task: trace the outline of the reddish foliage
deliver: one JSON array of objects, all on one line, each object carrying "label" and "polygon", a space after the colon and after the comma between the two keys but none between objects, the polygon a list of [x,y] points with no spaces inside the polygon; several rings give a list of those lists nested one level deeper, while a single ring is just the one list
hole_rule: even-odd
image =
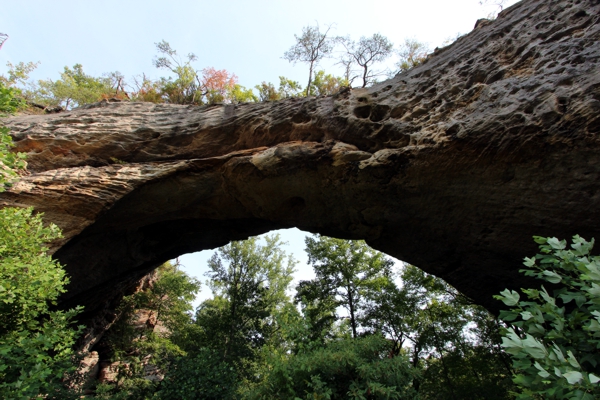
[{"label": "reddish foliage", "polygon": [[202,83],[203,87],[207,92],[222,95],[220,96],[226,97],[228,90],[233,88],[237,82],[238,78],[234,73],[230,75],[228,71],[224,69],[222,70],[217,70],[212,67],[202,69]]}]

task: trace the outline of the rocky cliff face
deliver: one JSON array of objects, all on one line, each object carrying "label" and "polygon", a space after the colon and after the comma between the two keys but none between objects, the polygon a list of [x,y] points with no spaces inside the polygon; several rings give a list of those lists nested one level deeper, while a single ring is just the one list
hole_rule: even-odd
[{"label": "rocky cliff face", "polygon": [[436,51],[425,64],[370,88],[346,90],[332,96],[291,99],[272,103],[223,105],[196,107],[146,103],[106,102],[55,115],[16,117],[8,120],[19,151],[28,153],[29,173],[11,191],[0,195],[0,201],[7,206],[32,206],[63,229],[64,238],[53,245],[54,254],[66,267],[72,282],[62,304],[84,303],[90,313],[100,307],[106,299],[168,259],[187,252],[208,249],[274,229],[292,227],[338,237],[365,239],[371,246],[443,278],[482,305],[495,309],[491,296],[506,287],[519,287],[523,281],[518,272],[522,257],[537,251],[531,235],[600,237],[600,29],[598,0],[525,0],[502,12],[494,22],[481,25],[448,47]]}]

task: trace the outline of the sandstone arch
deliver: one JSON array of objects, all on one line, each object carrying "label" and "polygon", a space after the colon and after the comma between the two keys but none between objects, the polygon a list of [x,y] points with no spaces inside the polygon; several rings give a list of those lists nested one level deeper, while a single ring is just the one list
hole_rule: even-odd
[{"label": "sandstone arch", "polygon": [[65,238],[54,244],[55,256],[64,263],[73,280],[62,304],[84,303],[90,313],[101,308],[105,301],[165,260],[186,252],[209,248],[276,228],[295,227],[338,237],[366,239],[372,246],[442,277],[482,305],[495,309],[491,295],[506,287],[520,287],[520,258],[536,251],[531,235],[600,237],[600,72],[600,2],[596,0],[525,0],[502,12],[496,21],[482,25],[447,48],[436,51],[425,64],[371,88],[347,90],[328,97],[293,99],[272,103],[195,107],[141,103],[104,102],[57,115],[16,117],[8,120],[19,151],[28,152],[30,172],[10,191],[0,195],[3,206],[33,206],[62,228]]}]

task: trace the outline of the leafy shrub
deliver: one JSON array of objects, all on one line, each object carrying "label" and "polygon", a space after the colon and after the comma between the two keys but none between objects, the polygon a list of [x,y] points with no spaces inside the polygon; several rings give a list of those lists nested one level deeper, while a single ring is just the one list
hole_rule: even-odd
[{"label": "leafy shrub", "polygon": [[198,399],[212,399],[219,400],[232,399],[235,393],[237,377],[233,366],[223,361],[221,355],[216,351],[205,348],[198,351],[194,356],[181,357],[172,364],[161,385],[158,397],[165,400]]},{"label": "leafy shrub", "polygon": [[34,216],[32,209],[5,208],[0,211],[0,398],[28,398],[51,393],[59,389],[65,373],[74,368],[72,361],[74,354],[71,348],[79,332],[71,326],[74,317],[80,312],[80,308],[67,311],[50,311],[50,304],[56,304],[57,297],[65,291],[64,287],[68,281],[62,268],[58,263],[45,253],[44,243],[61,236],[58,228],[53,225],[44,227],[40,214]]},{"label": "leafy shrub", "polygon": [[260,399],[283,398],[296,399],[408,399],[415,398],[416,394],[411,385],[415,374],[407,359],[402,355],[389,358],[389,341],[379,336],[370,336],[364,338],[339,340],[330,343],[325,347],[309,352],[293,356],[274,364],[271,372],[264,382],[257,388],[251,397]]},{"label": "leafy shrub", "polygon": [[20,94],[20,90],[7,86],[0,81],[0,116],[3,116],[7,114],[12,114],[16,112],[20,108],[24,106],[24,102],[18,97]]},{"label": "leafy shrub", "polygon": [[548,282],[553,289],[550,294],[544,286],[539,289],[521,289],[527,299],[522,301],[519,293],[506,289],[497,297],[512,309],[502,312],[499,317],[511,325],[505,330],[502,345],[513,357],[513,368],[517,371],[514,381],[522,391],[516,399],[592,399],[600,397],[600,256],[590,256],[594,241],[589,242],[576,235],[569,250],[565,241],[554,238],[535,237],[535,241],[540,245],[541,254],[525,259],[524,264],[528,269],[520,270],[526,275]]}]

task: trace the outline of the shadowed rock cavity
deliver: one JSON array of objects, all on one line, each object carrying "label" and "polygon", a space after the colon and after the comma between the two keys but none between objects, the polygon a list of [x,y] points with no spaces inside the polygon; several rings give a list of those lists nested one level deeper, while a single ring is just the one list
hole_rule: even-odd
[{"label": "shadowed rock cavity", "polygon": [[600,4],[597,0],[565,1],[526,0],[503,11],[493,23],[484,24],[446,48],[438,50],[423,65],[369,88],[344,91],[332,96],[291,99],[272,103],[223,105],[197,107],[147,103],[105,102],[54,115],[16,117],[7,120],[19,151],[28,153],[30,173],[0,198],[4,206],[32,206],[63,229],[64,238],[52,244],[55,257],[65,265],[72,281],[61,305],[85,304],[88,313],[96,312],[162,262],[188,252],[209,249],[275,229],[292,227],[342,238],[365,239],[371,246],[441,277],[481,305],[497,310],[492,295],[507,287],[516,289],[526,283],[518,272],[522,258],[536,253],[532,235],[600,237],[600,72]]}]

